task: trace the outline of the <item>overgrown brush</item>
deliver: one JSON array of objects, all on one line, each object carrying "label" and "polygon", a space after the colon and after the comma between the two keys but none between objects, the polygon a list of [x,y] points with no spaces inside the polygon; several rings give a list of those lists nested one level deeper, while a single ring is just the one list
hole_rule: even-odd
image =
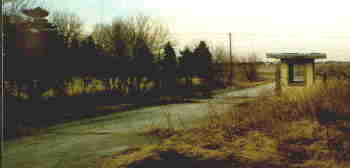
[{"label": "overgrown brush", "polygon": [[291,121],[297,121],[307,119],[316,120],[323,124],[340,121],[350,121],[350,82],[334,80],[326,85],[321,83],[311,88],[305,88],[285,90],[281,96],[272,96],[266,97],[262,95],[253,102],[246,105],[238,109],[236,108],[232,110],[232,112],[227,113],[228,117],[224,116],[225,120],[232,119],[232,125],[238,125],[247,124],[253,127],[259,127],[270,130],[277,125],[275,124]]},{"label": "overgrown brush", "polygon": [[349,128],[350,104],[350,81],[333,81],[325,85],[319,84],[312,88],[292,90],[287,90],[280,96],[260,96],[253,102],[233,106],[231,110],[225,113],[219,113],[213,104],[209,104],[208,122],[198,127],[169,134],[170,130],[156,130],[155,133],[166,132],[165,140],[161,144],[154,146],[147,146],[137,151],[112,159],[107,160],[104,167],[164,167],[164,165],[175,166],[178,161],[186,158],[189,162],[184,163],[181,167],[192,167],[191,162],[199,162],[201,167],[212,167],[208,163],[224,163],[228,167],[249,167],[253,168],[266,167],[282,168],[287,167],[316,168],[342,168],[350,166],[350,132],[346,132]]},{"label": "overgrown brush", "polygon": [[[331,80],[327,84],[319,83],[311,88],[305,88],[285,90],[281,96],[266,96],[262,95],[252,102],[243,104],[239,106],[233,106],[230,111],[213,119],[209,120],[206,126],[207,130],[203,131],[209,134],[213,134],[213,130],[224,137],[224,140],[214,139],[227,147],[226,143],[233,144],[238,143],[239,139],[246,142],[248,136],[255,132],[259,134],[256,138],[257,142],[262,141],[266,136],[277,144],[268,149],[280,156],[268,162],[276,162],[279,158],[284,163],[288,165],[297,165],[301,167],[310,167],[314,166],[319,167],[342,167],[342,165],[349,165],[350,155],[350,82],[343,80]],[[269,155],[273,153],[254,152],[248,149],[241,157],[255,156],[259,158],[265,155]],[[334,164],[325,164],[324,160],[334,161]],[[192,144],[198,144],[205,139],[203,138]],[[252,146],[253,141],[246,144]]]},{"label": "overgrown brush", "polygon": [[350,80],[350,64],[346,63],[340,64],[342,63],[328,63],[326,64],[317,64],[316,69],[316,73],[324,79],[322,80],[337,79],[345,79]]}]

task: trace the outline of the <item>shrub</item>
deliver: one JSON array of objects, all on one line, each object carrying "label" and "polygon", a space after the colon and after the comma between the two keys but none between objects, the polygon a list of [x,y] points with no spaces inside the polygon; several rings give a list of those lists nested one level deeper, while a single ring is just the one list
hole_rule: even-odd
[{"label": "shrub", "polygon": [[235,124],[243,124],[241,123],[249,124],[253,127],[261,127],[267,129],[274,127],[279,123],[289,121],[296,121],[306,119],[310,119],[319,121],[322,124],[339,121],[350,121],[350,105],[348,101],[350,100],[350,82],[334,80],[326,85],[322,84],[319,84],[312,88],[308,88],[285,90],[281,96],[271,96],[267,97],[263,96],[258,97],[255,101],[239,109],[239,113],[235,109],[230,115],[236,115]]}]

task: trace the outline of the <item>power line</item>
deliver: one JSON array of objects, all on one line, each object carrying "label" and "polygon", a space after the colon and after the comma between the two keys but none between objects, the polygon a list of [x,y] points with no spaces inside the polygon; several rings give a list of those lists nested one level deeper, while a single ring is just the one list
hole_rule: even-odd
[{"label": "power line", "polygon": [[232,36],[230,31],[229,36],[229,46],[230,60],[230,81],[234,80],[233,79],[233,65],[232,50],[232,41],[231,43],[232,39]]},{"label": "power line", "polygon": [[104,16],[104,0],[101,0],[101,4],[100,2],[101,6],[101,10],[100,13],[101,11],[100,15],[101,19],[100,17],[100,24],[102,25],[103,24]]},{"label": "power line", "polygon": [[[248,36],[258,38],[264,37],[277,38],[301,38],[299,37],[306,38],[316,38],[335,39],[350,39],[350,36],[327,36],[321,35],[323,36],[315,35],[303,35],[289,34],[284,35],[270,34],[250,33],[244,33],[246,32],[241,33],[237,32],[238,33],[235,33],[237,37],[244,36]],[[227,36],[227,33],[217,32],[172,32],[174,33],[170,33],[170,35],[175,36],[213,36],[222,37]]]},{"label": "power line", "polygon": [[199,35],[206,34],[212,34],[221,35],[225,35],[226,37],[227,33],[219,32],[172,32],[169,34],[181,34],[188,35],[189,34],[194,35],[201,34]]}]

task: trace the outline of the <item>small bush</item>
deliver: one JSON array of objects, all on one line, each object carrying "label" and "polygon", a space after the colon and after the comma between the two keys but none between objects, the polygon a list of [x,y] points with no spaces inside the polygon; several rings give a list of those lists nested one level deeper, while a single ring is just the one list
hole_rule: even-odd
[{"label": "small bush", "polygon": [[316,120],[323,124],[330,122],[341,121],[349,121],[350,115],[350,82],[344,81],[334,81],[325,86],[321,84],[312,88],[308,88],[297,90],[285,90],[281,96],[272,96],[266,97],[262,96],[258,98],[252,103],[240,108],[237,113],[237,109],[231,112],[235,114],[227,114],[236,116],[235,122],[240,122],[234,124],[238,124],[244,123],[249,124],[253,127],[261,127],[267,129],[274,128],[276,124],[291,121],[297,121],[307,119]]}]

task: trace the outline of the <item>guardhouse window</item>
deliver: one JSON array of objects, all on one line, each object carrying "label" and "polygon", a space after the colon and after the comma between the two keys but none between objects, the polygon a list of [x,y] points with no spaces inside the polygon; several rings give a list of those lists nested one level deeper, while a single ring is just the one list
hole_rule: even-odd
[{"label": "guardhouse window", "polygon": [[305,66],[302,64],[289,64],[289,83],[299,84],[303,84],[305,81]]}]

